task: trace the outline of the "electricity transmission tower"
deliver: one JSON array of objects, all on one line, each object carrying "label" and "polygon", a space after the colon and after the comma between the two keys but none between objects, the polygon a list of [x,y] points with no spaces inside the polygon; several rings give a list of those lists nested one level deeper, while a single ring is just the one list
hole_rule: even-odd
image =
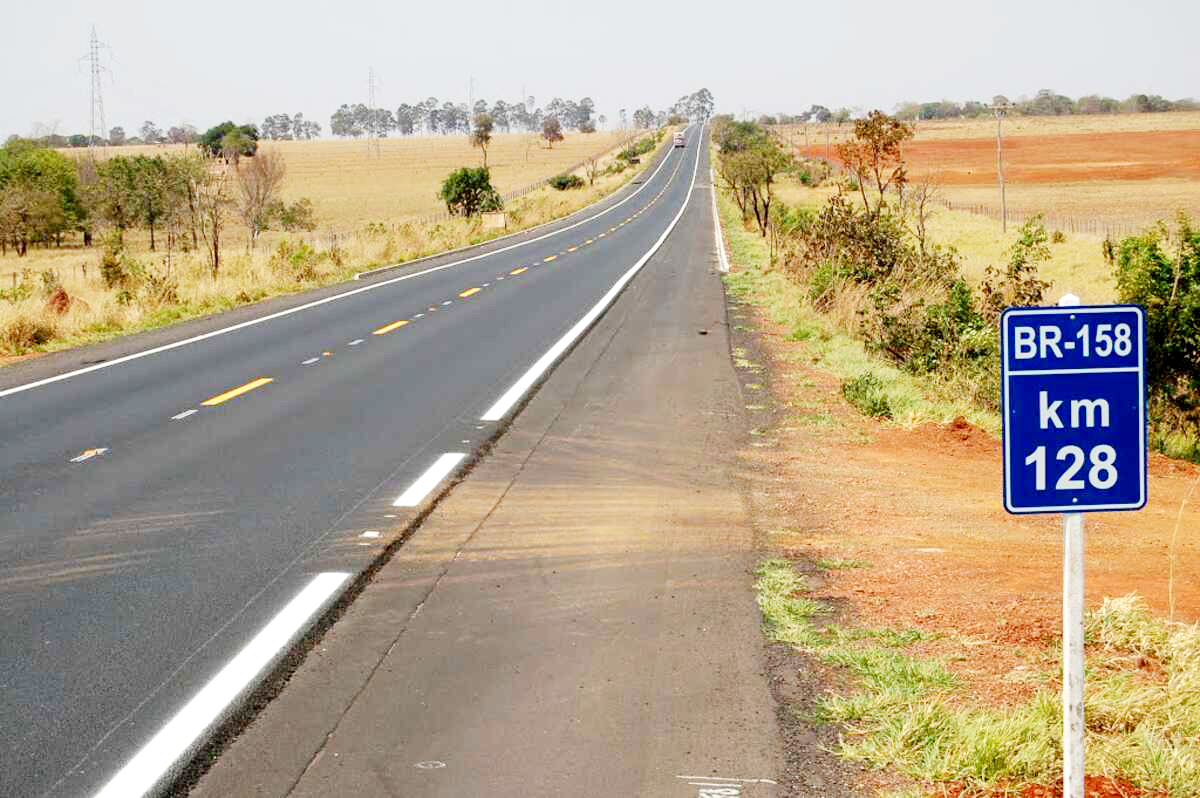
[{"label": "electricity transmission tower", "polygon": [[372,66],[369,70],[368,91],[368,110],[366,123],[367,133],[367,150],[368,158],[381,156],[380,143],[377,128],[379,120],[376,110],[376,77]]},{"label": "electricity transmission tower", "polygon": [[102,148],[107,142],[108,131],[106,124],[102,92],[102,74],[109,70],[101,63],[100,50],[108,46],[99,41],[94,25],[91,30],[89,53],[83,58],[89,61],[91,77],[89,149],[94,151],[99,141]]}]

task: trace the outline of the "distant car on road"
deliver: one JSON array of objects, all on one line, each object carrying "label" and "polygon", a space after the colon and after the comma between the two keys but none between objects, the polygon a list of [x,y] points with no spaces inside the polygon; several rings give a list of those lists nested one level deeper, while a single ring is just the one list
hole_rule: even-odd
[{"label": "distant car on road", "polygon": [[678,132],[674,134],[673,142],[673,146],[677,148],[680,147],[686,147],[686,138],[682,132]]}]

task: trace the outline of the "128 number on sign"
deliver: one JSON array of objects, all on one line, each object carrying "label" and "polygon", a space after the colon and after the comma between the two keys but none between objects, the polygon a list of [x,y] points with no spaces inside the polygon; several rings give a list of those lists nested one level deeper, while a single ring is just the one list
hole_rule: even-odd
[{"label": "128 number on sign", "polygon": [[[1089,486],[1102,490],[1110,488],[1117,483],[1116,452],[1113,446],[1104,444],[1093,447],[1086,455],[1081,447],[1073,445],[1063,446],[1057,450],[1055,461],[1067,463],[1065,468],[1055,483],[1055,490],[1082,490]],[[1034,467],[1035,489],[1039,491],[1047,490],[1047,452],[1045,446],[1037,446],[1024,461],[1025,465]],[[1089,463],[1085,479],[1080,478],[1081,472]]]}]

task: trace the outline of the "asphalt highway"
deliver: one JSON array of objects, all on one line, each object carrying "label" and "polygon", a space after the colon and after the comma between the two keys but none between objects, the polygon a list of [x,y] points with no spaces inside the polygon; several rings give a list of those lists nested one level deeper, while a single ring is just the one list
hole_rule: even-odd
[{"label": "asphalt highway", "polygon": [[680,217],[700,171],[703,143],[693,126],[686,148],[668,150],[641,181],[600,206],[535,234],[331,289],[255,316],[253,310],[203,325],[188,339],[168,330],[147,348],[97,360],[50,359],[23,382],[0,378],[0,730],[0,796],[137,796],[160,789],[218,721],[353,577],[369,566],[390,538],[490,442],[554,364],[597,319]]}]

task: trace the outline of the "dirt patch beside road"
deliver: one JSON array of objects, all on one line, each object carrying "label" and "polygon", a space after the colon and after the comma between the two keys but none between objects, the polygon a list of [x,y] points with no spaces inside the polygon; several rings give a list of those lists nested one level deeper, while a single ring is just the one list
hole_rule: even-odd
[{"label": "dirt patch beside road", "polygon": [[[776,550],[794,561],[810,588],[805,596],[835,609],[835,622],[848,629],[913,630],[923,638],[905,650],[916,659],[942,662],[962,687],[946,697],[949,705],[1003,709],[1029,703],[1041,690],[1057,691],[1057,649],[1061,626],[1061,523],[1057,516],[1013,517],[1001,509],[1000,441],[962,420],[901,430],[861,416],[841,399],[839,378],[823,369],[816,348],[792,339],[762,312],[746,304],[736,312],[746,315],[764,371],[742,373],[744,383],[768,384],[773,416],[747,457],[758,477],[758,523],[767,530]],[[1175,540],[1174,619],[1193,623],[1200,615],[1200,492],[1179,510],[1200,477],[1200,467],[1152,456],[1148,507],[1140,513],[1093,514],[1087,517],[1087,604],[1094,609],[1104,597],[1140,593],[1158,616],[1171,613],[1170,566],[1173,536]],[[1136,678],[1157,679],[1154,661],[1134,669]],[[1109,785],[1096,781],[1092,795],[1105,796]]]}]

